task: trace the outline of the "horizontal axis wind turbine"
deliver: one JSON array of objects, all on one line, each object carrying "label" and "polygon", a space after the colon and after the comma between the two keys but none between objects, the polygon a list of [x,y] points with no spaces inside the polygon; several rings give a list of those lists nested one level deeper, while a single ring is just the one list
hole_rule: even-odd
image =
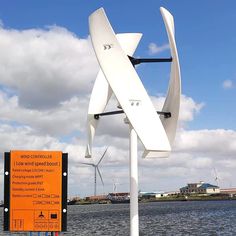
[{"label": "horizontal axis wind turbine", "polygon": [[105,156],[108,149],[108,147],[107,147],[103,154],[97,163],[97,164],[85,162],[79,162],[79,164],[90,166],[94,167],[94,196],[98,195],[97,194],[97,172],[99,176],[102,184],[104,187],[104,182],[100,171],[99,169],[99,165],[102,161],[104,157]]}]

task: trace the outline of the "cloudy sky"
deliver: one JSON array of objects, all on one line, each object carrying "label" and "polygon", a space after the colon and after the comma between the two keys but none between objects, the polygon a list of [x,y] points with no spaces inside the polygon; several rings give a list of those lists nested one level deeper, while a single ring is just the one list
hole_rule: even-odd
[{"label": "cloudy sky", "polygon": [[[78,196],[93,195],[93,183],[94,173],[92,168],[83,166],[79,162],[84,161],[97,162],[108,145],[108,152],[100,166],[105,186],[98,179],[98,193],[111,192],[115,183],[117,191],[129,191],[128,127],[123,123],[123,115],[101,119],[94,145],[93,160],[84,160],[86,141],[86,120],[89,98],[99,67],[91,45],[88,29],[88,17],[93,11],[103,6],[116,32],[143,32],[143,37],[135,53],[135,57],[166,57],[170,55],[167,37],[159,9],[161,5],[166,8],[175,16],[176,38],[181,67],[183,92],[181,103],[180,121],[173,152],[169,159],[144,160],[139,157],[139,187],[141,191],[176,190],[188,183],[202,180],[225,187],[236,187],[236,108],[236,59],[235,55],[236,43],[235,23],[236,19],[236,2],[232,0],[213,2],[209,0],[199,1],[160,1],[156,0],[142,1],[86,1],[66,0],[52,1],[2,0],[0,4],[0,149],[1,156],[0,167],[1,176],[0,184],[3,185],[3,152],[16,149],[31,150],[61,150],[69,153],[69,196]],[[166,91],[170,72],[170,64],[139,65],[137,70],[156,108],[161,109]],[[113,97],[108,109],[114,108],[116,102]],[[0,199],[2,199],[3,187],[0,188]],[[140,155],[143,148],[140,144]]]}]

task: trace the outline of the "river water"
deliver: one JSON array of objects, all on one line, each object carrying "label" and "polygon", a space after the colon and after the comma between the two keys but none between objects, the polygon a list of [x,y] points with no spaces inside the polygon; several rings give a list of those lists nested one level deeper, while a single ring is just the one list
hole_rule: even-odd
[{"label": "river water", "polygon": [[[197,235],[195,236],[204,235],[236,235],[236,201],[187,201],[185,202],[163,202],[143,203],[139,204],[140,236],[144,235],[146,236],[169,235]],[[129,204],[110,204],[106,205],[95,205],[73,206],[68,206],[68,232],[64,233],[60,233],[60,235],[98,236],[124,236],[129,235]],[[15,234],[5,233],[1,231],[0,235],[30,235],[28,234]],[[1,216],[0,223],[2,223],[2,218]],[[2,207],[0,213],[2,216]]]}]

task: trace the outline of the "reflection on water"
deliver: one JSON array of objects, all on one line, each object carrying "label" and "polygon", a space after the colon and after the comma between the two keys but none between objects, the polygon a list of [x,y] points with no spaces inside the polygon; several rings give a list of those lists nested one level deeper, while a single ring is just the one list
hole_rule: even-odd
[{"label": "reflection on water", "polygon": [[[139,205],[140,217],[140,235],[154,236],[159,235],[236,235],[236,201],[207,201],[201,202],[168,202],[144,203]],[[99,205],[69,206],[68,209],[68,232],[64,233],[60,233],[60,235],[97,236],[95,235],[110,236],[124,236],[129,235],[129,204],[119,204],[115,205]],[[0,232],[0,235],[14,235],[12,234]],[[0,224],[2,224],[2,217],[0,220]],[[2,216],[2,207],[0,213]],[[23,236],[28,234],[19,234]]]}]

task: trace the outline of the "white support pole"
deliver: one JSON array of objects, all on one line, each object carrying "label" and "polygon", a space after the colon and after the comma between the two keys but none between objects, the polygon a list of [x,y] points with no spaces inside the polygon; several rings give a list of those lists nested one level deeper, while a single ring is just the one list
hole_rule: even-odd
[{"label": "white support pole", "polygon": [[135,131],[131,125],[130,126],[130,236],[138,236],[139,234],[139,223],[138,204],[138,171],[137,146],[137,135]]}]

